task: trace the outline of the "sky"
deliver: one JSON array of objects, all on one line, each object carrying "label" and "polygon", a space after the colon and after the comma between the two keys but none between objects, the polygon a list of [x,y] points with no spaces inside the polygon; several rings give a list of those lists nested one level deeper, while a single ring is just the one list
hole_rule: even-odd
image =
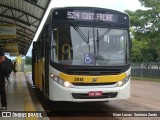
[{"label": "sky", "polygon": [[[140,2],[137,0],[52,0],[51,3],[48,8],[42,22],[41,23],[41,24],[33,40],[34,41],[36,41],[41,30],[46,19],[46,17],[48,14],[51,8],[57,7],[61,7],[78,6],[85,6],[98,7],[112,9],[117,10],[123,12],[127,9],[130,10],[134,11],[138,9],[146,9],[142,6],[141,6]],[[31,56],[32,45],[31,45],[29,50],[26,56]]]},{"label": "sky", "polygon": [[127,9],[131,10],[135,10],[139,8],[143,8],[142,7],[139,2],[138,0],[53,0],[52,2],[52,6],[57,6],[55,7],[62,6],[60,7],[69,6],[90,6],[99,7],[113,9],[120,11],[122,11],[122,12]]}]

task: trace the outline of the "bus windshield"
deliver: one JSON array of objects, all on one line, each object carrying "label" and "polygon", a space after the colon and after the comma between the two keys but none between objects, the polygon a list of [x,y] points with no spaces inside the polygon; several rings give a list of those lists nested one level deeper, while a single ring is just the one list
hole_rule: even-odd
[{"label": "bus windshield", "polygon": [[127,64],[127,56],[129,56],[128,41],[129,36],[128,35],[128,31],[123,29],[118,29],[99,27],[94,27],[74,26],[54,26],[53,31],[53,38],[51,42],[51,61],[61,64],[68,65],[92,66],[116,66],[123,65]]}]

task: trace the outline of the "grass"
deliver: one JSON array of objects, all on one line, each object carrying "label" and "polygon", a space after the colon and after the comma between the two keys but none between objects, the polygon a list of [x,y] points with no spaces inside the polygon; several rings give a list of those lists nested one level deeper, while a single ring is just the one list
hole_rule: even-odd
[{"label": "grass", "polygon": [[131,79],[134,80],[140,80],[147,81],[160,82],[160,78],[156,78],[148,77],[138,77],[132,76]]}]

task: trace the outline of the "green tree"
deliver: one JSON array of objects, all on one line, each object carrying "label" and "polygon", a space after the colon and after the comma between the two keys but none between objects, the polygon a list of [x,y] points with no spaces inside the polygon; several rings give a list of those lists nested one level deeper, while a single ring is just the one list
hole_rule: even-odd
[{"label": "green tree", "polygon": [[[143,49],[147,49],[145,48],[146,47],[147,45],[146,41],[144,44],[143,45],[143,42],[142,41],[138,41],[135,39],[133,39],[132,42],[133,42],[132,46],[132,50],[131,53],[132,51],[131,57],[133,62],[139,62],[143,61],[144,58],[142,53]],[[144,48],[144,45],[145,43],[145,45],[146,46]]]},{"label": "green tree", "polygon": [[25,64],[30,65],[32,64],[32,57],[26,56],[25,60]]},{"label": "green tree", "polygon": [[[160,60],[160,0],[139,0],[142,6],[143,6],[147,9],[145,10],[139,10],[139,9],[135,11],[126,10],[126,11],[129,15],[130,16],[130,20],[131,26],[133,30],[133,34],[136,40],[141,41],[148,44],[147,50],[145,47],[144,51],[141,51],[145,54],[142,56],[146,57],[144,59],[144,61],[155,61]],[[134,52],[131,54],[136,54],[138,53],[133,53],[136,51],[132,51]],[[138,42],[137,43],[138,45]]]}]

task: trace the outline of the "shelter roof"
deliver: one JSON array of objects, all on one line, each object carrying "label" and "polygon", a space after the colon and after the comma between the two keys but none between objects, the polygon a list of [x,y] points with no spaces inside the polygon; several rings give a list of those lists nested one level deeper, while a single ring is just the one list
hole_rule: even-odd
[{"label": "shelter roof", "polygon": [[6,44],[9,42],[17,42],[18,44],[18,49],[20,54],[25,55],[26,55],[32,42],[36,32],[39,26],[45,12],[51,0],[0,0],[0,26],[2,25],[6,25],[11,24],[16,25],[16,38],[0,38],[0,46],[4,48],[5,44]]}]

